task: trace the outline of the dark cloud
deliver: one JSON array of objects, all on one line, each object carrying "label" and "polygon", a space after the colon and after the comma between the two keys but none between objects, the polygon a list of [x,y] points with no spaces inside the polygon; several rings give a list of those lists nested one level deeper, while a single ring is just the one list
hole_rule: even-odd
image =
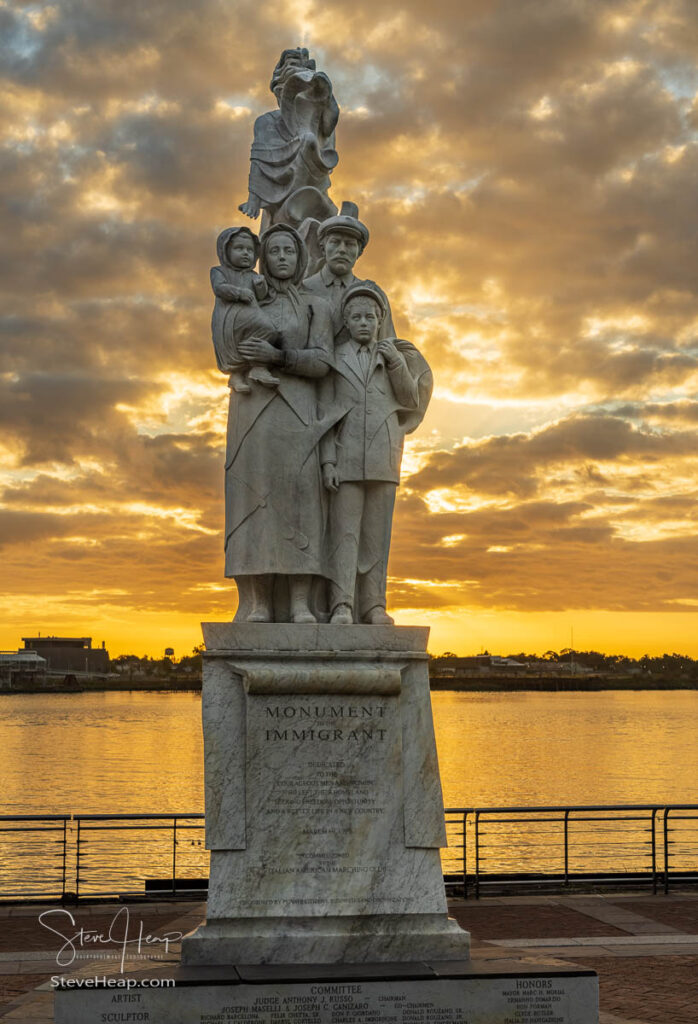
[{"label": "dark cloud", "polygon": [[636,420],[685,421],[690,424],[698,422],[698,400],[687,398],[682,400],[659,403],[655,402],[640,402],[622,405],[614,409],[615,415],[622,417]]},{"label": "dark cloud", "polygon": [[[585,507],[573,504],[552,505],[541,522],[530,516],[526,503],[508,510],[481,511],[475,514],[432,513],[413,497],[400,502],[393,557],[393,598],[400,607],[500,609],[508,608],[523,611],[557,611],[571,609],[602,609],[608,611],[675,611],[682,598],[690,611],[698,582],[698,534],[684,536],[634,542],[620,537],[610,517],[578,518]],[[643,510],[642,518],[655,521],[681,514],[681,509],[671,504],[663,509]]]},{"label": "dark cloud", "polygon": [[123,435],[127,431],[126,418],[114,409],[118,403],[134,403],[142,400],[153,390],[148,384],[140,381],[114,380],[72,373],[58,375],[36,373],[0,381],[0,426],[7,436],[15,436],[24,449],[22,461],[27,464],[55,461],[71,464],[76,456],[87,454],[99,455],[109,443],[115,443],[114,433]]},{"label": "dark cloud", "polygon": [[662,432],[639,428],[620,416],[598,415],[573,416],[532,433],[492,437],[458,447],[449,452],[438,452],[429,457],[424,467],[409,479],[409,486],[421,492],[442,488],[462,486],[478,493],[529,496],[536,492],[541,484],[538,474],[556,464],[571,466],[581,461],[585,476],[590,476],[588,460],[605,463],[624,462],[654,464],[670,458],[698,455],[698,438],[694,432],[682,431]]},{"label": "dark cloud", "polygon": [[0,509],[0,547],[4,547],[19,544],[30,544],[60,537],[73,530],[74,526],[67,517],[54,514],[33,513],[25,510],[17,511],[10,509]]}]

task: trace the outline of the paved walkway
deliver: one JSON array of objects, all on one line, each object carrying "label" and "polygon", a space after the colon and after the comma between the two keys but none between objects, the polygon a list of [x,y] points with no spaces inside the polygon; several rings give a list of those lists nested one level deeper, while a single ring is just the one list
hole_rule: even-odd
[{"label": "paved walkway", "polygon": [[600,982],[601,1024],[698,1024],[698,894],[674,894],[667,896],[614,895],[562,897],[513,897],[451,902],[451,914],[473,934],[473,954],[498,949],[503,957],[511,957],[514,951],[520,955],[547,956],[596,969]]},{"label": "paved walkway", "polygon": [[[529,962],[542,956],[593,968],[600,976],[601,1024],[698,1024],[698,894],[676,893],[666,896],[621,895],[509,897],[451,901],[451,914],[472,933],[473,955],[487,959],[519,959]],[[179,943],[164,941],[169,934],[186,933],[201,923],[205,904],[166,902],[158,904],[98,904],[69,908],[29,906],[0,908],[0,1019],[35,1024],[49,1024],[53,1019],[53,993],[45,986],[53,975],[79,972],[88,975],[118,971],[113,951],[100,952],[84,932],[81,946],[80,929],[123,937],[125,928],[131,940],[141,935],[141,961],[178,962]],[[74,939],[75,961],[61,968],[55,960],[64,941],[48,930],[47,925]],[[67,962],[73,952],[69,943],[62,954]],[[128,959],[133,962],[137,943],[131,943]],[[51,910],[43,925],[38,919],[40,912]]]}]

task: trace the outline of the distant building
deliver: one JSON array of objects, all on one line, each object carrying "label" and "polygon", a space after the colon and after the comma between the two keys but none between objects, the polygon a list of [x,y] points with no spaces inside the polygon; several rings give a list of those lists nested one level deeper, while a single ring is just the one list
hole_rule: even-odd
[{"label": "distant building", "polygon": [[527,665],[512,658],[486,654],[480,655],[443,659],[443,663],[438,659],[432,662],[430,668],[431,674],[443,677],[466,677],[498,675],[511,675],[524,673],[527,669]]},{"label": "distant building", "polygon": [[47,637],[22,637],[25,650],[35,652],[46,660],[48,673],[108,674],[110,670],[110,659],[103,640],[101,648],[92,648],[92,637],[75,638],[67,637],[45,636]]},{"label": "distant building", "polygon": [[0,689],[11,689],[26,683],[44,683],[46,679],[47,665],[46,659],[32,651],[22,651],[0,652]]}]

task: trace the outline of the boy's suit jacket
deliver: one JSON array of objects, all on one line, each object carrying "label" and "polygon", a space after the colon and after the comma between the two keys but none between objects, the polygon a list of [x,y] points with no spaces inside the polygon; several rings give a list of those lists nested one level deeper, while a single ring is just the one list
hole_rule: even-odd
[{"label": "boy's suit jacket", "polygon": [[398,483],[405,430],[401,423],[401,413],[418,407],[418,379],[412,375],[403,357],[396,369],[390,369],[374,342],[370,347],[370,360],[367,376],[362,368],[355,343],[350,340],[338,345],[335,351],[334,370],[321,381],[320,403],[327,408],[346,409],[345,414],[337,426],[324,435],[320,443],[320,463],[334,463],[337,468],[339,482],[372,480]]}]

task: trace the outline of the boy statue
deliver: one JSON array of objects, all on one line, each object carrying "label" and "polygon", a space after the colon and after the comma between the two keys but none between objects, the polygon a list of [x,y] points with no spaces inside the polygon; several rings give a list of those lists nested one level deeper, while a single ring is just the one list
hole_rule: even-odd
[{"label": "boy statue", "polygon": [[327,538],[327,574],[330,580],[330,623],[393,624],[393,619],[386,613],[386,584],[392,520],[405,434],[414,429],[422,419],[431,394],[432,378],[427,362],[411,343],[393,338],[379,339],[380,327],[387,313],[387,302],[376,288],[360,282],[347,289],[341,309],[349,337],[337,344],[333,372],[321,381],[321,404],[345,413],[334,428],[322,437],[320,449],[324,487],[331,492]]}]

